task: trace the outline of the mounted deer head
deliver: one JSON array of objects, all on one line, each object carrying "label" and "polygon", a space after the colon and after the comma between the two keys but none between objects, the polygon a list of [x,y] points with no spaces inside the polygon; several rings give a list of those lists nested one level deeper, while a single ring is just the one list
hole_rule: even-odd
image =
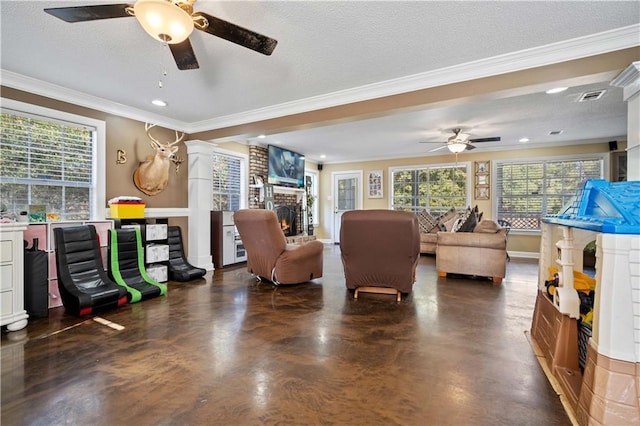
[{"label": "mounted deer head", "polygon": [[136,187],[146,194],[151,196],[156,195],[163,191],[166,187],[168,183],[169,173],[169,166],[179,148],[175,145],[179,143],[185,136],[184,131],[180,136],[177,130],[175,132],[175,141],[164,144],[160,142],[151,135],[150,130],[157,125],[146,123],[145,128],[146,133],[151,141],[151,146],[155,151],[155,156],[147,157],[146,161],[140,163],[133,176]]}]

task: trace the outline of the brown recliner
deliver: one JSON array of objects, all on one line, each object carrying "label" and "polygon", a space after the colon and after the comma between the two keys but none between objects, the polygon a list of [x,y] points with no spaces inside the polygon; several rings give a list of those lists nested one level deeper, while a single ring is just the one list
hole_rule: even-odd
[{"label": "brown recliner", "polygon": [[345,274],[347,288],[355,290],[354,297],[358,298],[358,292],[372,292],[396,294],[399,302],[402,293],[411,293],[415,279],[415,273],[420,251],[420,240],[418,220],[415,214],[407,212],[387,210],[355,210],[346,212],[342,216],[340,239],[341,256]]},{"label": "brown recliner", "polygon": [[287,243],[275,211],[259,209],[245,209],[234,212],[234,222],[239,233],[247,254],[247,270],[260,279],[266,279],[276,284],[296,284],[322,277],[323,267],[323,244],[318,241],[311,241],[297,245]]}]

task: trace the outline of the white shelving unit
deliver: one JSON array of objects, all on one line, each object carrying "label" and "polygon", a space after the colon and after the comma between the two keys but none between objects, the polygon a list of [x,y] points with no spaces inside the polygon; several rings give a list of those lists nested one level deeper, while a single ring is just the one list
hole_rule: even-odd
[{"label": "white shelving unit", "polygon": [[145,268],[150,277],[159,282],[168,282],[168,276],[169,247],[168,242],[168,218],[154,218],[124,219],[124,218],[115,223],[122,228],[138,227],[141,231],[143,248],[144,250]]},{"label": "white shelving unit", "polygon": [[28,315],[24,307],[24,261],[23,234],[27,227],[27,223],[8,223],[6,224],[0,224],[0,326],[7,326],[7,330],[12,331],[17,331],[23,329],[28,323]]}]

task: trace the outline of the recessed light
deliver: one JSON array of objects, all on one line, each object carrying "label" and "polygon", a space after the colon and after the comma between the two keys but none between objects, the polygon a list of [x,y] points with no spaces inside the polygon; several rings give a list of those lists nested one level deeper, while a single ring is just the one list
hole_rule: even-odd
[{"label": "recessed light", "polygon": [[258,137],[259,139],[263,139],[267,137],[265,136],[267,135],[262,134],[258,135]]},{"label": "recessed light", "polygon": [[550,89],[545,92],[548,94],[554,94],[562,92],[568,89],[568,87],[559,87],[551,89]]},{"label": "recessed light", "polygon": [[157,106],[164,107],[168,105],[167,102],[159,99],[156,99],[152,101],[152,105],[153,104]]},{"label": "recessed light", "polygon": [[319,155],[321,156],[319,157],[323,159],[327,157],[326,156],[325,154],[321,154],[323,155]]},{"label": "recessed light", "polygon": [[518,142],[523,143],[529,142],[530,139],[525,137],[526,138],[522,138],[518,140],[520,141]]}]

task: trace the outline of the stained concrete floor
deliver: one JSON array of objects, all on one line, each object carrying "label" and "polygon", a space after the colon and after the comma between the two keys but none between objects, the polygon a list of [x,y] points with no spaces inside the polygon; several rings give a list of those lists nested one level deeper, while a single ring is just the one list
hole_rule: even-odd
[{"label": "stained concrete floor", "polygon": [[51,309],[49,319],[33,319],[25,330],[1,335],[1,422],[7,425],[55,425],[66,424],[117,425],[537,425],[570,425],[569,418],[538,364],[524,333],[530,328],[536,293],[537,263],[511,259],[503,284],[465,277],[437,278],[433,256],[421,256],[413,293],[397,304],[394,296],[363,294],[356,301],[345,287],[338,247],[325,247],[324,277],[311,283],[277,288],[265,283],[256,283],[243,267],[217,271],[194,283],[170,283],[168,295],[98,315],[125,328],[119,331],[88,318],[66,316],[62,308]]}]

